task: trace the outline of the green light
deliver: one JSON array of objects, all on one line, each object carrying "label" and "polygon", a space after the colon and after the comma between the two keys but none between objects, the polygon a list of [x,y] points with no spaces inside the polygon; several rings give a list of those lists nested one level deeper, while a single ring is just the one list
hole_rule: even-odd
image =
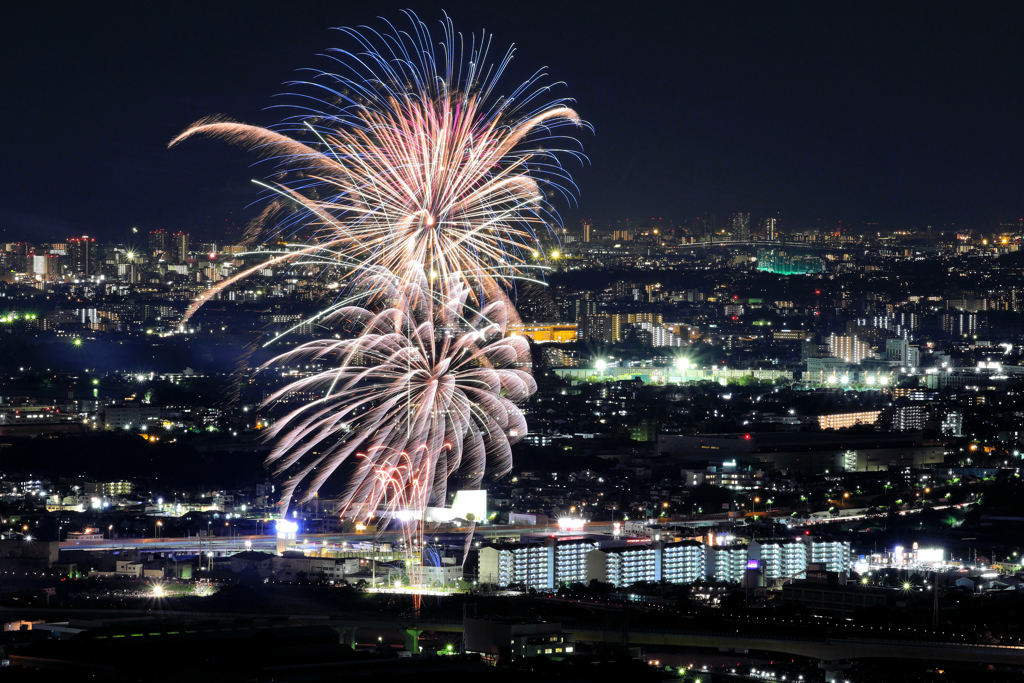
[{"label": "green light", "polygon": [[82,344],[82,340],[77,338],[72,343],[76,346],[81,346]]},{"label": "green light", "polygon": [[97,379],[93,379],[92,382],[93,385],[97,385],[99,384],[99,380]]}]

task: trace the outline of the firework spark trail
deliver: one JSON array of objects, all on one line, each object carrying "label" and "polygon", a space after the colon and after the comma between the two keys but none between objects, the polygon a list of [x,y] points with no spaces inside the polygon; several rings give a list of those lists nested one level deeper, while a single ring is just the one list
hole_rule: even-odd
[{"label": "firework spark trail", "polygon": [[[399,272],[411,261],[439,274],[439,282],[513,279],[538,245],[535,227],[546,231],[559,220],[546,201],[543,185],[571,197],[568,177],[557,160],[560,153],[580,156],[575,150],[543,148],[555,126],[587,126],[565,100],[536,104],[551,86],[539,87],[540,71],[506,99],[490,96],[512,54],[511,50],[494,71],[482,73],[491,38],[483,34],[463,55],[462,39],[446,22],[442,54],[439,59],[425,26],[411,15],[416,31],[384,35],[371,31],[344,30],[361,44],[363,52],[331,51],[330,56],[348,69],[348,76],[317,71],[306,85],[322,92],[322,98],[306,96],[311,105],[277,131],[215,117],[204,118],[171,140],[170,147],[197,135],[217,136],[271,161],[280,179],[266,184],[283,200],[302,210],[278,224],[277,232],[314,229],[313,244],[329,242],[366,266]],[[313,136],[307,143],[299,135]]]},{"label": "firework spark trail", "polygon": [[[268,434],[278,440],[267,461],[277,474],[287,477],[282,492],[284,513],[290,499],[308,500],[341,465],[357,453],[394,452],[409,454],[411,470],[428,477],[429,494],[421,502],[444,501],[447,479],[460,469],[473,485],[478,485],[486,469],[500,475],[511,467],[510,445],[526,435],[526,421],[516,404],[537,390],[531,374],[515,366],[529,363],[530,351],[525,338],[504,336],[510,313],[506,301],[496,300],[477,312],[467,307],[469,287],[452,284],[445,288],[453,296],[439,303],[429,294],[426,273],[416,282],[392,276],[387,298],[395,305],[377,312],[350,305],[331,315],[359,328],[355,338],[312,340],[269,362],[286,363],[301,358],[334,365],[292,383],[268,397],[268,404],[297,393],[318,397],[298,407],[276,422]],[[353,471],[342,499],[344,511],[356,516],[376,511],[379,500],[366,485],[376,475],[372,458]],[[377,292],[388,286],[378,274],[367,287]]]}]

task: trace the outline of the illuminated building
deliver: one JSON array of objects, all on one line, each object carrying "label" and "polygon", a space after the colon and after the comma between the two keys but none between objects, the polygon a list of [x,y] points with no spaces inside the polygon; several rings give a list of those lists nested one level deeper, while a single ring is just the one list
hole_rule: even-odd
[{"label": "illuminated building", "polygon": [[916,347],[910,346],[906,339],[888,339],[886,342],[886,356],[887,360],[893,361],[902,366],[911,367],[917,367],[920,363],[920,350]]},{"label": "illuminated building", "polygon": [[732,220],[732,235],[734,240],[747,241],[750,239],[750,213],[738,213],[733,215]]},{"label": "illuminated building", "polygon": [[764,472],[747,468],[738,468],[735,460],[723,462],[721,466],[709,465],[705,470],[682,470],[681,474],[685,479],[686,486],[695,487],[705,484],[736,490],[749,490],[760,487],[764,480]]},{"label": "illuminated building", "polygon": [[831,378],[836,378],[836,382],[848,372],[847,362],[840,358],[832,357],[811,357],[806,359],[806,373],[805,380],[811,382],[825,383],[832,381]]},{"label": "illuminated building", "polygon": [[773,339],[776,341],[805,341],[807,332],[804,330],[778,330],[773,332]]},{"label": "illuminated building", "polygon": [[618,342],[623,339],[623,327],[627,324],[635,324],[646,323],[659,326],[663,325],[663,317],[661,313],[630,313],[628,314],[614,314],[610,315],[611,333],[611,341]]},{"label": "illuminated building", "polygon": [[978,333],[978,317],[975,313],[961,312],[955,313],[945,313],[940,316],[943,330],[946,334],[961,336],[970,336]]},{"label": "illuminated building", "polygon": [[568,539],[545,539],[539,542],[486,546],[479,551],[478,580],[482,583],[492,583],[504,588],[514,584],[541,590],[551,590],[563,585],[587,582],[588,555],[600,545],[595,541],[580,537]]},{"label": "illuminated building", "polygon": [[962,436],[962,424],[963,416],[962,412],[955,410],[951,410],[946,412],[942,418],[941,427],[941,432],[943,436]]},{"label": "illuminated building", "polygon": [[188,233],[179,232],[174,235],[174,255],[177,260],[182,262],[187,261],[190,251],[190,237]]},{"label": "illuminated building", "polygon": [[708,577],[717,581],[739,583],[743,578],[747,565],[747,547],[740,545],[713,547],[707,547],[706,573]]},{"label": "illuminated building", "polygon": [[113,497],[131,495],[134,488],[134,484],[127,481],[118,481],[114,482],[87,482],[84,488],[85,494],[91,496]]},{"label": "illuminated building", "polygon": [[512,323],[507,326],[506,332],[507,336],[522,336],[527,337],[538,343],[569,343],[577,340],[577,325],[572,323],[568,324],[540,324]]},{"label": "illuminated building", "polygon": [[758,251],[756,270],[783,275],[799,275],[825,273],[825,264],[824,260],[813,256],[799,255],[790,256],[786,251],[772,249],[770,250],[762,249]]},{"label": "illuminated building", "polygon": [[555,550],[556,572],[557,586],[569,585],[573,583],[587,583],[587,558],[590,552],[598,548],[599,544],[594,541],[582,539],[571,541],[561,541],[556,544]]},{"label": "illuminated building", "polygon": [[705,578],[706,570],[705,548],[703,544],[693,541],[683,541],[683,542],[667,544],[662,548],[662,560],[661,564],[662,572],[661,579],[669,583],[692,583]]},{"label": "illuminated building", "polygon": [[554,588],[554,567],[555,563],[554,546],[548,543],[521,543],[483,547],[479,552],[478,581],[482,583],[494,583],[501,587],[514,585],[541,590],[549,590]]},{"label": "illuminated building", "polygon": [[640,581],[659,581],[661,573],[661,550],[647,544],[597,549],[588,555],[588,582],[594,579],[612,584],[617,587],[626,587]]},{"label": "illuminated building", "polygon": [[759,560],[763,569],[765,578],[770,579],[790,577],[803,578],[807,566],[808,546],[804,543],[794,540],[779,539],[775,540],[752,541],[748,546],[748,560]]},{"label": "illuminated building", "polygon": [[833,333],[829,336],[828,343],[829,352],[832,357],[840,358],[848,363],[858,364],[863,360],[870,357],[871,351],[870,345],[863,341],[858,339],[856,335],[837,335]]},{"label": "illuminated building", "polygon": [[879,410],[823,415],[818,416],[819,426],[823,429],[838,429],[853,426],[859,424],[875,424],[882,411]]},{"label": "illuminated building", "polygon": [[150,255],[162,255],[167,252],[168,244],[167,233],[162,229],[157,229],[159,230],[150,231],[148,236],[149,248]]},{"label": "illuminated building", "polygon": [[899,406],[895,409],[895,413],[892,426],[894,431],[916,431],[924,429],[925,424],[928,418],[928,412],[924,405],[909,405],[905,406]]},{"label": "illuminated building", "polygon": [[160,406],[145,405],[132,401],[120,406],[107,405],[102,409],[104,425],[111,429],[139,427],[157,422],[160,418]]},{"label": "illuminated building", "polygon": [[96,274],[96,248],[95,239],[87,236],[79,238],[73,238],[68,241],[68,253],[71,271],[75,276],[88,277]]},{"label": "illuminated building", "polygon": [[823,563],[828,571],[848,575],[851,568],[851,541],[829,540],[812,540],[810,546],[810,556],[809,561],[813,563]]}]

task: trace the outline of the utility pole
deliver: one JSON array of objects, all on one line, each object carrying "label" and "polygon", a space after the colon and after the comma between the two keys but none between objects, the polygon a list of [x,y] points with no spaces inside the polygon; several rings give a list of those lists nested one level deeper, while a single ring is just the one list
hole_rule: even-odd
[{"label": "utility pole", "polygon": [[933,573],[933,608],[932,625],[933,631],[937,629],[938,615],[939,611],[938,592],[938,573],[937,571]]}]

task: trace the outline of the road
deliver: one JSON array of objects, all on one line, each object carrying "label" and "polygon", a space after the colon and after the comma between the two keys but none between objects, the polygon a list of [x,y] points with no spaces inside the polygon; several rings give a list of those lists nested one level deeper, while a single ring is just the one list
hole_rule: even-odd
[{"label": "road", "polygon": [[[203,552],[212,551],[219,555],[229,552],[240,552],[246,549],[246,542],[250,543],[252,550],[276,552],[277,537],[270,535],[224,536],[173,538],[140,538],[82,541],[61,541],[60,550],[78,549],[92,551],[107,551],[127,549],[139,549],[148,552],[198,552],[201,543]],[[310,545],[340,546],[344,544],[379,542],[401,542],[405,536],[401,531],[390,531],[375,535],[368,532],[317,534],[299,534],[298,542],[308,541]],[[475,527],[475,533],[486,539],[499,537],[518,536],[523,534],[558,533],[557,525],[518,526],[496,525]],[[587,525],[585,533],[612,534],[612,523],[594,523]],[[470,528],[440,529],[438,534],[465,534]]]}]

